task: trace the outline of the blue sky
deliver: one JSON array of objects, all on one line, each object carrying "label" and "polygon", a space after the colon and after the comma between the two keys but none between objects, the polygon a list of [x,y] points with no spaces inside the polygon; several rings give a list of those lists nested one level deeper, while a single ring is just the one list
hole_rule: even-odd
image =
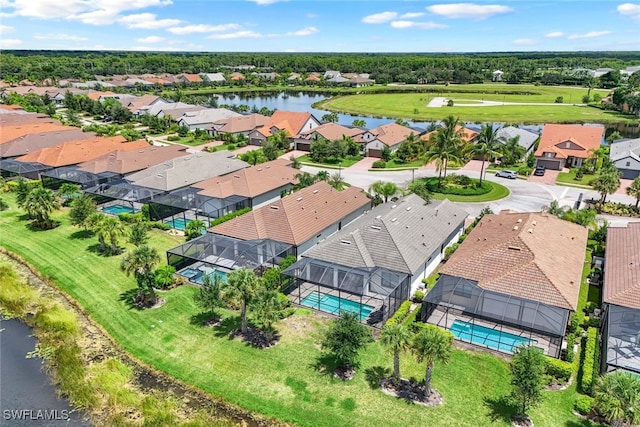
[{"label": "blue sky", "polygon": [[464,52],[531,51],[632,50],[640,50],[640,3],[610,1],[481,1],[462,3],[439,1],[238,0],[232,1],[201,0],[0,0],[0,49],[56,49],[180,51],[309,52]]}]

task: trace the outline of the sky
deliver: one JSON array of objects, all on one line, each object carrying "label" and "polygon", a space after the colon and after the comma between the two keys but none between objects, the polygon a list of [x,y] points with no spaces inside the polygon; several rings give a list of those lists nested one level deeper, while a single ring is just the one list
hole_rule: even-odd
[{"label": "sky", "polygon": [[557,0],[553,1],[481,1],[462,3],[439,1],[311,0],[0,0],[0,49],[97,50],[240,52],[468,52],[640,50],[640,4],[612,0],[598,1]]}]

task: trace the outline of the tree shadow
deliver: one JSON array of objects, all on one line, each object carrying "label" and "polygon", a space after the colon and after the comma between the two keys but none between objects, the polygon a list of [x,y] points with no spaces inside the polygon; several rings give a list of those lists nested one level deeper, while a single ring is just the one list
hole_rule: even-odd
[{"label": "tree shadow", "polygon": [[[108,249],[104,250],[105,251],[100,250],[100,244],[97,242],[95,243],[87,246],[86,250],[99,256],[104,257],[108,257],[112,256]],[[117,254],[113,254],[114,257]]]},{"label": "tree shadow", "polygon": [[138,288],[132,288],[120,294],[119,300],[125,303],[129,309],[134,309],[140,311],[143,309],[139,305],[135,303],[135,299],[138,294]]},{"label": "tree shadow", "polygon": [[237,329],[241,326],[241,320],[240,316],[231,316],[223,319],[214,329],[214,335],[219,338],[227,338],[231,341],[234,337],[232,332]]},{"label": "tree shadow", "polygon": [[52,221],[49,227],[43,227],[36,223],[36,221],[30,220],[29,219],[30,222],[26,224],[25,225],[26,228],[31,231],[36,232],[45,232],[56,228],[60,226],[61,222],[59,221]]},{"label": "tree shadow", "polygon": [[322,375],[326,375],[333,376],[334,371],[338,366],[338,362],[334,356],[330,354],[326,353],[321,353],[315,360],[311,367],[315,370]]},{"label": "tree shadow", "polygon": [[207,311],[208,312],[201,312],[190,316],[190,323],[191,325],[200,326],[205,326],[205,322],[211,318],[211,313]]},{"label": "tree shadow", "polygon": [[95,234],[90,230],[86,230],[82,229],[83,230],[78,230],[70,234],[69,237],[72,239],[78,239],[83,240],[91,237]]},{"label": "tree shadow", "polygon": [[507,423],[511,424],[512,416],[518,412],[518,408],[510,400],[508,396],[501,396],[496,398],[488,397],[484,397],[484,404],[489,411],[488,415],[493,422],[501,420]]},{"label": "tree shadow", "polygon": [[371,389],[379,389],[381,380],[385,378],[390,377],[392,373],[391,369],[380,366],[373,366],[365,370],[365,377],[368,384]]}]

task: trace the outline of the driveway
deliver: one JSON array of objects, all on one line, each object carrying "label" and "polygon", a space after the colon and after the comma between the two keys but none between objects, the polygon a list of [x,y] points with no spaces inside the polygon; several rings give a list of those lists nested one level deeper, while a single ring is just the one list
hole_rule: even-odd
[{"label": "driveway", "polygon": [[234,154],[239,155],[243,154],[247,152],[256,150],[261,148],[260,146],[252,145],[247,145],[243,147],[241,147],[233,151]]},{"label": "driveway", "polygon": [[633,181],[634,180],[626,179],[620,179],[621,184],[619,188],[615,193],[616,194],[622,195],[626,195],[626,189],[630,186]]},{"label": "driveway", "polygon": [[309,152],[297,150],[293,150],[288,152],[278,157],[281,159],[284,159],[289,160],[292,156],[297,158],[304,155],[308,155],[310,153]]},{"label": "driveway", "polygon": [[537,176],[533,175],[533,174],[526,179],[530,182],[545,184],[551,185],[555,185],[558,176],[561,171],[555,170],[545,170],[545,174],[542,176]]},{"label": "driveway", "polygon": [[349,167],[344,170],[355,171],[365,171],[365,172],[372,168],[373,163],[376,161],[381,160],[378,158],[370,157],[366,157]]}]

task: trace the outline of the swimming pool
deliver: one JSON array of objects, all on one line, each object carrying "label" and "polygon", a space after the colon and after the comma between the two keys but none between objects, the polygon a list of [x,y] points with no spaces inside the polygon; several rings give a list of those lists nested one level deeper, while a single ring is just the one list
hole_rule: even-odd
[{"label": "swimming pool", "polygon": [[504,352],[514,353],[517,348],[522,345],[527,345],[537,342],[527,338],[478,325],[462,321],[457,319],[453,323],[450,329],[451,332],[457,339]]},{"label": "swimming pool", "polygon": [[361,321],[368,317],[370,313],[374,310],[374,307],[349,300],[332,295],[314,291],[300,301],[301,305],[338,315],[341,311],[345,311],[358,314]]},{"label": "swimming pool", "polygon": [[192,220],[188,219],[180,218],[176,218],[172,220],[168,220],[164,221],[165,223],[169,225],[173,228],[175,229],[184,231],[186,229],[186,225]]},{"label": "swimming pool", "polygon": [[214,275],[219,277],[222,281],[226,282],[227,278],[227,273],[208,266],[201,266],[197,268],[186,267],[177,273],[182,276],[195,283],[202,284],[204,280],[205,275]]},{"label": "swimming pool", "polygon": [[122,213],[136,213],[135,209],[129,206],[121,205],[112,205],[101,208],[103,209],[101,210],[106,213],[114,215],[118,215]]}]

